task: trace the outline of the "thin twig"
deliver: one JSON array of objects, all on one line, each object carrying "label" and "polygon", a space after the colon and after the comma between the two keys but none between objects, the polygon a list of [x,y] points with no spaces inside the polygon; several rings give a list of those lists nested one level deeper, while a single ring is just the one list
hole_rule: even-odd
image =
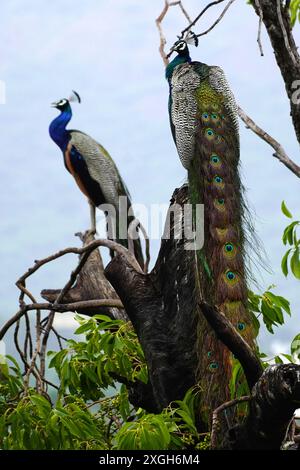
[{"label": "thin twig", "polygon": [[259,20],[258,33],[257,40],[261,56],[264,56],[264,54],[261,39],[261,32],[263,20],[263,11],[260,4],[259,0],[255,0],[255,3],[259,13]]},{"label": "thin twig", "polygon": [[216,0],[207,5],[199,14],[189,25],[189,26],[182,30],[181,33],[181,37],[194,26],[205,13],[207,10],[213,6],[223,2],[226,0]]},{"label": "thin twig", "polygon": [[61,340],[62,339],[66,341],[68,341],[67,339],[62,337],[53,326],[52,324],[51,330],[54,334],[56,336],[57,340],[60,350],[64,349],[63,348]]},{"label": "thin twig", "polygon": [[252,397],[248,396],[244,396],[222,404],[222,405],[215,409],[212,416],[212,421],[211,442],[211,448],[212,450],[217,448],[217,440],[218,428],[220,423],[219,421],[219,417],[220,413],[227,409],[227,408],[232,407],[242,402],[246,402],[251,400]]},{"label": "thin twig", "polygon": [[41,378],[42,381],[49,385],[57,390],[59,390],[59,387],[50,381],[44,378]]},{"label": "thin twig", "polygon": [[203,32],[196,35],[196,37],[200,37],[205,35],[212,31],[219,23],[223,18],[230,7],[234,2],[236,0],[230,0],[220,15],[217,19],[208,29]]},{"label": "thin twig", "polygon": [[[0,337],[2,337],[11,325],[17,322],[14,338],[17,350],[25,366],[25,372],[26,376],[25,385],[28,387],[30,375],[33,373],[37,379],[37,390],[41,385],[41,379],[45,384],[45,356],[49,334],[52,329],[56,310],[62,309],[62,311],[66,311],[66,304],[61,308],[61,302],[76,280],[79,273],[83,267],[91,253],[100,246],[106,247],[124,256],[134,269],[141,273],[143,273],[134,256],[125,248],[114,241],[101,239],[92,241],[92,242],[80,248],[67,248],[39,261],[35,261],[34,265],[30,268],[20,277],[16,283],[21,292],[19,297],[20,309],[4,326],[0,331]],[[51,311],[45,321],[46,325],[43,334],[41,338],[42,326],[40,319],[40,310],[42,310],[44,305],[36,303],[34,297],[26,287],[26,279],[36,272],[40,268],[44,265],[69,253],[80,254],[79,262],[76,268],[71,274],[69,280],[62,290],[53,304],[48,304],[46,309]],[[27,351],[27,343],[32,350],[32,344],[29,319],[27,317],[27,312],[33,309],[37,309],[37,324],[36,328],[37,334],[37,342],[34,355],[30,349],[31,364],[28,363],[25,352]],[[18,342],[19,323],[20,318],[25,314],[26,322],[26,332],[24,350],[22,352]],[[26,295],[34,302],[31,306],[26,305],[24,301]],[[39,356],[40,360],[40,369],[35,372],[36,360]],[[86,306],[86,302],[80,303],[72,306],[74,309]],[[109,303],[105,299],[101,299],[105,304]]]},{"label": "thin twig", "polygon": [[281,6],[281,0],[277,0],[277,12],[279,21],[283,35],[286,48],[291,58],[294,65],[297,66],[297,60],[293,53],[293,52],[290,45],[283,19],[282,15]]},{"label": "thin twig", "polygon": [[181,0],[178,2],[180,3],[178,3],[181,10],[183,14],[186,18],[189,23],[193,22],[192,21],[191,17],[189,15],[185,9],[183,5]]},{"label": "thin twig", "polygon": [[[71,312],[75,312],[87,308],[98,308],[103,307],[124,309],[122,302],[118,299],[96,299],[94,300],[80,301],[72,303],[61,304],[53,303],[38,303],[30,304],[26,305],[23,309],[19,310],[14,316],[7,321],[5,325],[1,328],[0,333],[0,340],[2,339],[10,327],[18,321],[24,314],[26,312],[38,309],[41,310],[47,310],[47,311],[55,309],[55,311],[60,313]],[[41,325],[48,322],[48,318],[45,318],[41,323]]]},{"label": "thin twig", "polygon": [[145,261],[143,270],[145,274],[148,272],[148,269],[150,261],[150,244],[149,237],[144,227],[141,223],[136,217],[130,224],[128,228],[128,249],[133,255],[134,253],[134,238],[135,240],[134,234],[137,229],[140,229],[142,233],[145,240],[145,247],[146,261]]},{"label": "thin twig", "polygon": [[169,62],[169,61],[166,54],[165,53],[164,48],[167,42],[165,37],[163,33],[162,27],[161,25],[164,18],[167,13],[170,6],[167,0],[165,0],[165,4],[163,9],[161,13],[156,20],[156,25],[158,29],[160,38],[160,42],[159,51],[162,58],[165,66],[167,66]]},{"label": "thin twig", "polygon": [[36,260],[33,266],[26,271],[18,280],[16,283],[17,287],[21,288],[23,281],[29,277],[33,274],[44,265],[68,254],[73,254],[82,255],[87,252],[91,253],[93,251],[99,247],[102,246],[114,251],[124,256],[132,266],[135,269],[140,272],[142,272],[140,267],[135,258],[129,252],[126,248],[119,244],[111,240],[101,239],[97,239],[86,245],[80,248],[74,247],[70,247],[59,251],[41,260]]},{"label": "thin twig", "polygon": [[[162,29],[162,23],[170,7],[177,6],[179,6],[183,14],[186,18],[189,23],[191,23],[191,19],[184,7],[181,0],[174,1],[170,2],[167,0],[165,0],[165,4],[163,9],[161,13],[155,21],[158,29],[160,38],[160,42],[159,51],[162,58],[165,66],[167,66],[169,62],[168,57],[165,52],[164,49],[167,42]],[[220,0],[223,1],[225,0]]]},{"label": "thin twig", "polygon": [[30,366],[28,363],[23,351],[21,350],[18,339],[18,336],[20,324],[20,319],[18,322],[17,320],[16,327],[14,333],[14,342],[16,349],[19,354],[24,365],[24,367],[25,375]]},{"label": "thin twig", "polygon": [[239,106],[238,108],[238,113],[240,117],[245,124],[250,129],[263,140],[271,146],[276,152],[272,155],[276,158],[298,177],[300,178],[300,168],[295,162],[290,159],[281,144],[272,137],[265,131],[258,126]]},{"label": "thin twig", "polygon": [[47,324],[46,325],[41,345],[40,358],[40,369],[42,377],[46,376],[45,375],[46,359],[46,352],[49,335],[53,325],[55,314],[56,304],[60,303],[76,281],[77,277],[87,260],[91,252],[85,252],[79,261],[77,266],[73,272],[72,270],[69,280],[60,292],[57,298],[49,315]]},{"label": "thin twig", "polygon": [[[48,322],[45,329],[41,346],[40,359],[40,366],[41,374],[44,378],[45,372],[45,357],[47,345],[48,340],[51,329],[53,325],[55,315],[56,305],[60,303],[76,281],[78,275],[86,262],[88,258],[92,251],[85,251],[80,259],[78,264],[74,271],[72,271],[69,280],[60,292],[54,304],[53,303],[53,308],[49,316]],[[134,255],[131,256],[134,258]]]}]

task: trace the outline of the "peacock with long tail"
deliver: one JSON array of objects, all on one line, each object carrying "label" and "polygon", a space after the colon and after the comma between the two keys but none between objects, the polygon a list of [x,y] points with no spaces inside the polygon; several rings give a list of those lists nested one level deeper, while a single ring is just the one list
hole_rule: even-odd
[{"label": "peacock with long tail", "polygon": [[[198,278],[200,282],[200,295],[203,300],[218,307],[227,317],[251,347],[255,348],[255,334],[247,307],[247,287],[245,263],[245,238],[243,221],[245,213],[239,171],[239,134],[237,108],[234,98],[222,68],[191,60],[188,43],[197,44],[197,37],[191,33],[187,38],[177,40],[170,51],[178,53],[166,68],[166,77],[169,83],[169,113],[172,133],[182,165],[188,171],[189,199],[192,204],[204,204],[204,229],[205,239],[203,248],[195,252],[197,259]],[[220,395],[230,398],[229,387],[234,359],[229,351],[217,338],[200,314],[199,329],[199,364],[198,377],[201,388],[205,391],[203,412],[210,407],[220,405]]]},{"label": "peacock with long tail", "polygon": [[[134,219],[130,195],[113,160],[105,148],[88,135],[78,130],[70,130],[66,128],[72,117],[71,101],[76,101],[80,103],[81,99],[78,93],[74,91],[69,99],[65,98],[51,104],[61,112],[51,123],[49,129],[50,136],[62,151],[66,169],[74,178],[79,188],[87,198],[90,205],[91,215],[91,232],[96,234],[96,207],[102,209],[106,213],[109,236],[128,248],[127,230],[130,224]],[[139,238],[134,236],[134,251],[139,264],[143,267],[143,257]],[[109,204],[115,210],[109,211]]]}]

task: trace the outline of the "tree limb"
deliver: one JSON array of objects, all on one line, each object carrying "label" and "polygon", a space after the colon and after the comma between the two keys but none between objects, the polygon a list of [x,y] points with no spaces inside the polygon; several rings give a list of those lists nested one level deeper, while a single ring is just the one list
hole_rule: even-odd
[{"label": "tree limb", "polygon": [[191,29],[199,20],[206,12],[211,7],[221,3],[225,1],[226,0],[217,0],[208,4],[197,16],[186,28],[181,31],[181,37],[183,37],[185,33]]},{"label": "tree limb", "polygon": [[220,424],[219,415],[224,411],[230,407],[236,406],[238,404],[243,402],[247,402],[251,400],[251,396],[245,396],[243,397],[237,398],[228,402],[226,402],[219,406],[218,408],[214,410],[212,417],[211,443],[211,449],[214,450],[217,448],[217,441],[218,441],[217,437]]},{"label": "tree limb", "polygon": [[288,8],[282,9],[280,0],[276,0],[276,6],[274,0],[258,0],[252,4],[258,16],[263,18],[263,22],[265,26],[271,42],[272,47],[274,51],[276,60],[284,81],[287,94],[290,102],[291,114],[296,135],[300,144],[300,101],[293,99],[294,90],[293,86],[300,77],[300,59],[298,51],[291,28],[289,12]]},{"label": "tree limb", "polygon": [[264,54],[261,39],[261,31],[263,19],[263,12],[260,5],[259,0],[255,0],[255,3],[257,7],[259,14],[259,23],[258,30],[257,41],[259,48],[261,56],[264,56]]},{"label": "tree limb", "polygon": [[276,158],[298,177],[300,178],[300,167],[295,162],[290,159],[281,144],[272,137],[265,131],[258,126],[239,106],[238,111],[239,116],[246,125],[246,127],[250,129],[258,136],[272,147],[276,152],[272,155]]},{"label": "tree limb", "polygon": [[285,436],[287,428],[294,413],[295,409],[299,408],[300,402],[300,366],[293,364],[281,364],[268,367],[252,390],[249,415],[244,423],[233,428],[229,432],[229,436],[232,450],[245,449],[256,449],[275,450],[280,448]]},{"label": "tree limb", "polygon": [[223,18],[230,7],[235,0],[230,0],[220,15],[217,19],[208,29],[203,32],[196,35],[196,37],[200,37],[205,35],[212,31],[220,22]]}]

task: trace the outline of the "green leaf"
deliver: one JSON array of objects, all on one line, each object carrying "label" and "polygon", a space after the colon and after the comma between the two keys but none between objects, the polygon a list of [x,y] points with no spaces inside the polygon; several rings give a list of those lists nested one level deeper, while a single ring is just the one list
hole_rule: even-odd
[{"label": "green leaf", "polygon": [[298,20],[300,21],[300,0],[292,0],[290,4],[290,13],[291,21],[291,25],[293,28],[295,24],[298,16]]},{"label": "green leaf", "polygon": [[282,238],[284,245],[288,244],[287,243],[291,246],[295,245],[294,244],[295,232],[295,228],[299,225],[299,221],[294,221],[285,228]]},{"label": "green leaf", "polygon": [[291,344],[291,352],[292,356],[296,357],[296,358],[300,359],[300,334],[299,334],[297,335],[296,335]]},{"label": "green leaf", "polygon": [[193,422],[191,417],[190,417],[188,413],[180,409],[178,409],[177,411],[176,409],[176,414],[178,414],[185,422],[188,426],[191,431],[197,433],[197,430]]},{"label": "green leaf", "polygon": [[[294,362],[293,359],[292,355],[281,353],[281,356],[285,357],[288,361],[292,363]],[[300,347],[300,343],[299,341],[299,345]]]},{"label": "green leaf", "polygon": [[283,364],[283,362],[279,355],[277,357],[276,355],[274,359],[276,364]]},{"label": "green leaf", "polygon": [[291,269],[294,275],[297,279],[300,279],[300,252],[299,248],[297,248],[292,255],[290,263]]},{"label": "green leaf", "polygon": [[91,321],[87,321],[87,322],[83,324],[78,328],[76,329],[75,334],[81,334],[86,332],[90,330],[92,326],[92,325]]},{"label": "green leaf", "polygon": [[294,217],[292,215],[286,206],[285,202],[283,201],[282,200],[281,209],[282,213],[287,217],[290,218]]},{"label": "green leaf", "polygon": [[269,291],[266,291],[264,295],[276,306],[280,308],[283,308],[290,316],[291,314],[290,307],[290,303],[288,300],[281,296],[278,296]]},{"label": "green leaf", "polygon": [[288,258],[291,251],[291,247],[285,254],[282,259],[281,263],[281,267],[283,274],[284,274],[286,278],[288,274]]}]

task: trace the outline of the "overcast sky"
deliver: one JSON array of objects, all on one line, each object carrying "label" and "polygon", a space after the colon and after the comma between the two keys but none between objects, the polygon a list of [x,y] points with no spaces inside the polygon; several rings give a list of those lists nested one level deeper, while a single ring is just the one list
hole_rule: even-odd
[{"label": "overcast sky", "polygon": [[[12,315],[17,308],[17,293],[14,282],[34,261],[67,246],[79,244],[72,234],[89,226],[89,207],[64,167],[61,153],[49,137],[47,127],[58,112],[50,108],[51,102],[69,95],[72,88],[81,94],[82,104],[73,106],[72,127],[87,132],[107,148],[115,160],[135,202],[145,204],[168,203],[174,189],[182,184],[186,178],[170,134],[167,109],[168,88],[161,59],[158,53],[158,36],[154,20],[162,9],[163,0],[85,0],[54,0],[50,2],[12,0],[2,3],[0,20],[1,68],[0,79],[6,81],[6,105],[0,105],[1,184],[0,189],[1,210],[0,247],[1,272],[0,293],[0,312],[2,321]],[[280,141],[294,160],[299,162],[299,150],[291,124],[289,106],[282,81],[265,30],[262,35],[265,57],[260,57],[256,41],[257,31],[257,17],[244,0],[238,0],[216,30],[201,39],[199,47],[191,51],[193,59],[223,67],[238,102],[252,118]],[[295,216],[300,216],[298,179],[272,157],[272,150],[241,125],[241,147],[242,177],[253,212],[257,233],[263,242],[273,270],[273,274],[263,273],[262,289],[276,283],[276,292],[292,300],[293,317],[271,337],[261,334],[262,350],[287,352],[291,340],[299,331],[300,302],[299,283],[291,277],[285,280],[280,271],[280,261],[284,251],[280,236],[288,221],[279,210],[283,198]],[[70,257],[41,271],[29,285],[37,296],[41,288],[60,288],[76,260]],[[164,24],[170,46],[186,23],[175,7]],[[185,0],[185,5],[193,17],[205,1]],[[208,26],[220,10],[216,7],[198,26],[197,32]],[[152,260],[156,259],[159,243],[152,242]],[[300,44],[299,26],[294,31]]]}]

